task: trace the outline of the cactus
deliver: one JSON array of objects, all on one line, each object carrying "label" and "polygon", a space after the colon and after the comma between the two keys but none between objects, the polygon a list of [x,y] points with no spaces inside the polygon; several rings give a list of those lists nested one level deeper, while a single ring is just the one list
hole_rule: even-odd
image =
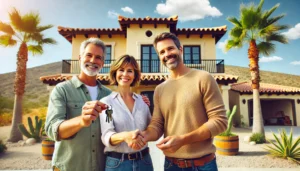
[{"label": "cactus", "polygon": [[228,126],[225,132],[224,133],[225,137],[227,134],[227,136],[231,134],[231,130],[233,123],[232,121],[234,116],[236,112],[236,107],[237,109],[236,105],[234,105],[232,111],[228,110],[226,113],[226,115],[228,119]]},{"label": "cactus", "polygon": [[42,120],[37,117],[39,116],[35,116],[35,128],[33,125],[32,120],[29,116],[27,119],[28,119],[29,132],[25,127],[24,124],[19,124],[18,127],[21,133],[28,138],[33,138],[38,142],[40,142],[41,138],[41,132],[42,124]]}]

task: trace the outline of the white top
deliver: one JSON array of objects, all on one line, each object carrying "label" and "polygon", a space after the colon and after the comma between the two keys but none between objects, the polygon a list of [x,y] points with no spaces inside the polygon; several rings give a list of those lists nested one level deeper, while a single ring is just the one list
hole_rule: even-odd
[{"label": "white top", "polygon": [[[113,134],[126,131],[132,131],[138,129],[142,131],[146,129],[151,120],[151,116],[149,108],[145,102],[143,101],[142,96],[134,93],[132,97],[133,97],[135,101],[132,113],[130,111],[124,102],[120,94],[116,92],[112,92],[110,95],[103,98],[99,101],[112,106],[113,113],[112,116],[113,120],[107,124],[105,110],[101,113],[100,117],[101,127],[102,136],[101,137],[102,141],[106,147],[105,146],[104,152],[112,151],[122,153],[129,153],[136,152],[136,150],[130,149],[125,141],[115,146],[110,145],[110,138]],[[147,145],[141,149],[141,150],[147,147]]]},{"label": "white top", "polygon": [[90,94],[92,101],[97,100],[98,90],[98,86],[89,86],[85,84],[85,85],[87,88]]}]

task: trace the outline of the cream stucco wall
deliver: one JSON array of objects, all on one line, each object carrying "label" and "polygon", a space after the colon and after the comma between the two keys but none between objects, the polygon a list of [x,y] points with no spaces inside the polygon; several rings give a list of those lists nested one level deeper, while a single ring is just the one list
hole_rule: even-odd
[{"label": "cream stucco wall", "polygon": [[[104,45],[111,45],[112,49],[111,54],[112,52],[112,59],[114,59],[126,53],[126,39],[124,35],[112,35],[111,39],[110,37],[109,39],[108,35],[101,35],[100,39],[106,44]],[[72,59],[77,60],[80,52],[80,45],[83,41],[87,39],[85,36],[81,35],[76,35],[76,38],[73,38],[72,43]],[[97,37],[97,35],[89,35],[89,37]]]},{"label": "cream stucco wall", "polygon": [[215,38],[211,38],[213,37],[210,35],[204,35],[201,39],[199,35],[190,35],[189,39],[188,37],[187,39],[186,35],[179,35],[178,37],[180,40],[182,46],[191,45],[200,45],[201,49],[201,60],[204,59],[216,59],[216,53]]},{"label": "cream stucco wall", "polygon": [[[158,24],[156,29],[155,27],[154,29],[154,24],[143,24],[141,29],[138,24],[131,24],[129,29],[128,27],[127,30],[127,38],[126,43],[127,41],[127,46],[126,53],[127,53],[133,56],[137,59],[141,59],[141,45],[152,45],[155,37],[159,34],[163,32],[167,32],[171,31],[167,28],[166,24]],[[152,35],[151,37],[147,37],[145,33],[148,31],[149,29],[152,33]]]},{"label": "cream stucco wall", "polygon": [[[289,116],[292,121],[292,124],[294,124],[294,119],[297,120],[296,121],[296,125],[300,127],[300,104],[297,104],[297,99],[300,99],[300,95],[261,95],[260,97],[264,106],[262,109],[263,114],[265,118],[272,117],[276,112],[281,111],[283,111],[285,115]],[[230,103],[231,105],[236,104],[238,104],[238,109],[237,114],[241,116],[241,121],[245,123],[246,126],[249,126],[250,123],[249,118],[249,111],[253,109],[248,109],[248,105],[249,101],[253,99],[252,95],[240,95],[236,92],[230,91]],[[295,119],[293,115],[293,114],[293,104],[295,107]],[[246,102],[244,105],[243,102],[243,98]],[[273,101],[265,102],[268,100],[275,100]]]}]

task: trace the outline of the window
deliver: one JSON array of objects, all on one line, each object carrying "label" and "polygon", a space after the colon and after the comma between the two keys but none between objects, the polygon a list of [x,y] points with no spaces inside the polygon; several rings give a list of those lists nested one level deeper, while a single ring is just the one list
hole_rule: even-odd
[{"label": "window", "polygon": [[184,63],[187,64],[199,64],[201,63],[200,46],[183,46],[184,55],[183,59],[184,57]]},{"label": "window", "polygon": [[160,66],[160,62],[157,54],[153,46],[154,45],[142,45],[141,48],[141,72],[146,73],[158,73],[159,71]]},{"label": "window", "polygon": [[111,48],[112,50],[111,45],[107,45],[106,48],[106,55],[103,68],[101,69],[100,73],[109,73],[110,69],[110,65],[112,61],[111,60],[111,53],[112,55]]}]

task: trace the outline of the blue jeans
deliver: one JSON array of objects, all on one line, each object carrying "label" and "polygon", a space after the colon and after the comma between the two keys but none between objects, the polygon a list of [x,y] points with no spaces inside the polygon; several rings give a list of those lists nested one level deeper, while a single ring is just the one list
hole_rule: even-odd
[{"label": "blue jeans", "polygon": [[203,166],[201,166],[195,167],[197,166],[186,168],[180,168],[175,164],[171,162],[171,161],[166,158],[165,159],[164,170],[167,171],[218,171],[217,165],[216,162],[216,158],[211,161],[207,163]]},{"label": "blue jeans", "polygon": [[138,160],[124,160],[120,159],[107,156],[106,160],[106,164],[105,171],[153,171],[153,166],[150,154],[146,154],[142,159]]}]

